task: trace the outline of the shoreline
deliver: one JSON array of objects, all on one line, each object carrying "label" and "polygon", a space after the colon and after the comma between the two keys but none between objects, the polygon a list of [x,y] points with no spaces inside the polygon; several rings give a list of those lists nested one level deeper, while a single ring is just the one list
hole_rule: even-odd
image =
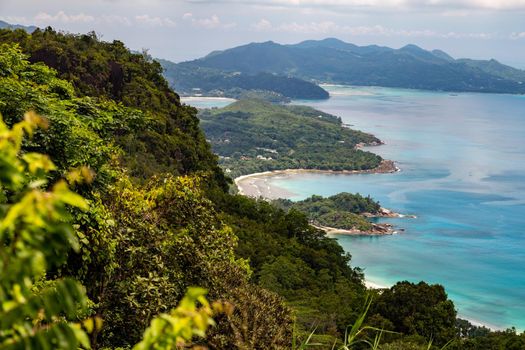
[{"label": "shoreline", "polygon": [[[485,327],[493,331],[501,331],[505,330],[505,327],[500,327],[471,318],[467,316],[463,315],[458,311],[457,318],[461,319],[466,320],[475,326],[481,327]],[[378,290],[391,288],[394,284],[385,283],[381,281],[377,283],[377,280],[370,280],[365,277],[363,282],[367,289],[373,289]]]},{"label": "shoreline", "polygon": [[[309,169],[300,168],[298,169],[293,169],[275,170],[255,173],[239,176],[233,180],[239,191],[239,194],[254,197],[253,194],[248,193],[244,187],[243,189],[243,182],[249,179],[263,179],[268,177],[282,175],[305,174],[345,174],[349,175],[366,174],[385,174],[398,172],[402,170],[394,164],[396,162],[389,160],[383,160],[377,168],[362,170],[331,170]],[[258,186],[252,183],[252,186],[257,188],[260,195],[256,197],[262,197],[270,199],[277,199],[275,198],[269,198],[263,195]]]},{"label": "shoreline", "polygon": [[[385,161],[392,165],[388,172],[384,168],[378,167],[371,169],[362,171],[358,170],[350,171],[339,171],[311,169],[290,169],[260,172],[240,176],[234,179],[234,182],[239,191],[239,194],[249,196],[245,191],[243,182],[248,181],[249,179],[266,181],[265,179],[272,176],[298,174],[310,174],[314,173],[333,174],[377,174],[394,173],[402,170],[397,167],[393,161]],[[380,236],[393,235],[398,233],[397,231],[403,232],[404,228],[390,233],[365,233],[358,230],[347,230],[330,227],[317,226],[310,223],[313,226],[320,229],[327,229],[326,234],[334,236],[342,235],[355,236]],[[378,215],[368,214],[369,218],[379,217],[392,218],[416,218],[416,215],[406,215],[394,212],[381,207],[382,214]],[[393,285],[372,279],[368,279],[365,277],[363,282],[367,289],[387,289],[392,287]],[[503,328],[465,316],[458,312],[457,317],[469,321],[472,325],[486,327],[492,330],[503,330]],[[282,193],[287,192],[288,195],[294,195],[284,189],[277,189]],[[261,193],[258,197],[269,199]],[[252,186],[257,187],[257,186],[252,183]]]},{"label": "shoreline", "polygon": [[398,234],[399,232],[394,229],[393,225],[389,224],[376,224],[372,223],[373,229],[365,231],[357,229],[344,229],[327,226],[320,225],[310,222],[310,225],[318,229],[322,230],[328,235],[338,235],[361,236],[381,236]]},{"label": "shoreline", "polygon": [[[254,188],[248,182],[257,183],[258,177],[260,183],[264,184],[264,178],[268,178],[272,176],[281,176],[300,174],[313,174],[317,173],[332,174],[354,174],[375,173],[370,171],[366,172],[354,171],[324,171],[312,169],[285,169],[287,170],[269,171],[249,174],[240,176],[234,179],[236,186],[239,190],[239,193],[245,195],[249,190],[248,186]],[[381,280],[381,278],[376,278],[365,273],[363,281],[367,289],[381,289],[390,288],[396,283],[386,283]],[[458,311],[457,317],[468,320],[468,321],[477,326],[483,326],[495,330],[502,329],[502,327],[495,326],[485,321],[479,321],[476,316],[473,315],[467,316]],[[338,237],[337,233],[333,233],[333,237],[337,239],[344,238],[344,235]],[[355,232],[346,233],[357,236],[360,234]],[[266,184],[267,186],[270,182],[268,180]],[[338,230],[335,227],[330,229]],[[400,171],[399,169],[394,171]]]},{"label": "shoreline", "polygon": [[[293,197],[294,193],[274,185],[270,186],[267,178],[282,175],[318,173],[329,174],[377,174],[392,173],[400,171],[393,161],[387,160],[383,160],[377,168],[365,170],[345,170],[341,171],[310,169],[292,169],[269,171],[244,175],[234,179],[239,194],[251,197],[262,198],[268,200]],[[366,231],[355,228],[346,229],[327,226],[310,221],[310,225],[324,231],[327,235],[346,235],[369,236],[380,236],[397,234],[405,231],[401,228],[397,229],[391,223],[371,223],[372,228]],[[411,215],[406,215],[395,212],[385,208],[381,207],[378,213],[363,213],[362,216],[366,218],[414,218],[417,216]]]}]

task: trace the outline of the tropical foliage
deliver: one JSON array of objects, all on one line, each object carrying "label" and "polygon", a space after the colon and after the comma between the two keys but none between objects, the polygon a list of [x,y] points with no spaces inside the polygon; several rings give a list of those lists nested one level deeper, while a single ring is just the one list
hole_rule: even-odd
[{"label": "tropical foliage", "polygon": [[[35,132],[32,139],[18,143],[27,160],[37,152],[48,153],[55,170],[44,177],[54,183],[74,166],[85,166],[84,171],[70,174],[71,180],[94,175],[92,185],[77,184],[75,188],[89,200],[90,211],[72,210],[71,214],[75,229],[72,233],[77,251],[64,247],[52,271],[53,278],[76,279],[85,286],[85,292],[91,301],[90,314],[104,320],[103,328],[92,331],[89,338],[92,347],[131,346],[140,340],[143,332],[155,316],[175,308],[189,286],[199,285],[208,289],[211,300],[229,300],[234,307],[239,304],[254,311],[245,315],[240,308],[218,320],[216,328],[224,331],[220,334],[210,335],[209,342],[236,344],[253,340],[253,335],[235,331],[263,313],[268,320],[275,316],[277,327],[256,339],[270,341],[276,344],[289,342],[291,321],[288,309],[276,295],[262,291],[249,283],[250,269],[244,260],[236,258],[234,251],[237,239],[230,228],[222,224],[210,201],[206,198],[202,183],[220,189],[224,182],[213,170],[195,175],[178,177],[160,172],[148,179],[131,177],[135,172],[128,170],[128,164],[134,165],[116,136],[128,133],[133,138],[144,131],[139,123],[148,121],[148,112],[102,97],[77,97],[77,89],[66,81],[58,78],[55,71],[40,63],[31,64],[15,45],[3,45],[0,54],[0,109],[9,125],[15,125],[22,117],[26,109],[32,109],[46,116],[49,128]],[[265,295],[266,303],[244,297],[244,295]],[[58,249],[41,241],[42,249]],[[16,164],[9,158],[5,158],[5,166]],[[158,163],[155,157],[148,163],[154,168]],[[209,152],[208,159],[215,159]],[[228,270],[228,278],[223,277]]]},{"label": "tropical foliage", "polygon": [[373,226],[362,214],[369,214],[373,215],[378,213],[380,209],[380,205],[368,196],[364,197],[359,194],[343,193],[325,198],[315,195],[304,200],[295,202],[289,200],[281,199],[273,201],[274,204],[286,210],[294,209],[306,214],[311,222],[318,225],[350,230],[355,229],[362,231],[370,230]]},{"label": "tropical foliage", "polygon": [[[98,40],[94,33],[79,36],[62,34],[48,28],[28,34],[22,30],[0,30],[0,43],[16,42],[27,55],[28,60],[25,64],[40,62],[56,70],[58,77],[52,77],[49,69],[42,64],[32,65],[30,69],[43,71],[20,77],[22,82],[32,77],[41,79],[43,74],[56,82],[44,85],[59,99],[69,99],[73,90],[79,99],[73,106],[61,106],[61,110],[84,116],[85,121],[92,123],[92,129],[119,145],[132,176],[145,179],[160,172],[170,172],[176,174],[185,174],[203,171],[210,171],[220,178],[221,174],[216,164],[216,158],[209,150],[193,108],[181,105],[178,96],[168,86],[161,74],[163,68],[146,54],[133,54],[119,41],[107,43]],[[9,105],[18,112],[36,104],[35,97],[19,90],[10,95]],[[43,115],[54,114],[56,105],[52,105],[46,110],[39,110]],[[70,147],[70,142],[65,138],[63,146]],[[80,152],[81,148],[71,144],[71,148]],[[67,118],[72,123],[79,123],[75,118]],[[61,130],[56,123],[51,123],[51,127]],[[4,113],[6,118],[16,112]],[[19,66],[7,67],[14,70]],[[62,130],[65,137],[68,130]],[[41,103],[39,108],[46,107]]]},{"label": "tropical foliage", "polygon": [[72,279],[46,279],[47,271],[55,269],[63,263],[69,249],[79,250],[79,244],[73,229],[67,222],[70,216],[66,206],[71,206],[86,210],[87,202],[81,197],[69,190],[66,182],[61,180],[53,184],[49,184],[48,173],[57,168],[47,156],[35,152],[21,154],[23,137],[27,134],[32,135],[37,125],[45,125],[45,121],[33,113],[26,113],[24,120],[14,125],[10,130],[0,118],[0,307],[0,349],[44,349],[49,348],[60,349],[89,348],[90,344],[86,332],[82,329],[80,321],[88,313],[88,300],[81,284]]}]

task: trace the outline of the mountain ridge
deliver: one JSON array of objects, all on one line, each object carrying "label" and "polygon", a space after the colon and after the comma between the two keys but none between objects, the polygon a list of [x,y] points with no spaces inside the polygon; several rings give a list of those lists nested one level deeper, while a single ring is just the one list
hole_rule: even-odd
[{"label": "mountain ridge", "polygon": [[251,43],[220,51],[215,51],[207,56],[178,64],[248,74],[269,73],[302,79],[307,81],[356,85],[370,85],[431,90],[506,93],[525,93],[525,71],[505,65],[493,59],[489,60],[456,59],[441,50],[426,50],[414,44],[409,44],[398,49],[374,45],[359,46],[334,38],[328,38],[321,40],[308,40],[295,44],[281,44],[270,41],[259,43]]},{"label": "mountain ridge", "polygon": [[0,29],[10,29],[14,30],[18,29],[22,29],[28,32],[29,33],[31,33],[37,29],[39,27],[33,26],[35,25],[28,26],[17,24],[13,24],[0,20]]}]

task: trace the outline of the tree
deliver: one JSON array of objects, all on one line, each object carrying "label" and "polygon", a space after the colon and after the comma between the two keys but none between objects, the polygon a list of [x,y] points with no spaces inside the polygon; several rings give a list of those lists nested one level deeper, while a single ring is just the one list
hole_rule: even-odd
[{"label": "tree", "polygon": [[[22,140],[25,134],[31,135],[37,125],[44,126],[45,121],[33,113],[27,113],[24,120],[9,129],[0,117],[0,322],[0,349],[59,349],[90,348],[86,333],[78,322],[86,315],[88,302],[84,289],[81,284],[72,279],[47,280],[45,275],[47,271],[60,265],[71,248],[78,250],[78,241],[70,224],[66,223],[71,218],[66,207],[71,206],[86,210],[88,205],[83,198],[69,190],[66,182],[61,180],[53,184],[48,184],[48,176],[55,168],[54,164],[47,156],[37,153],[21,153]],[[84,324],[92,329],[93,321]]]},{"label": "tree", "polygon": [[391,288],[383,291],[378,297],[372,307],[371,315],[377,314],[392,322],[395,328],[391,330],[408,335],[419,335],[423,337],[427,340],[432,339],[436,345],[442,346],[451,340],[455,338],[456,328],[455,330],[456,314],[453,302],[449,300],[445,291],[441,285],[430,285],[424,282],[416,284],[405,281],[399,282]]}]

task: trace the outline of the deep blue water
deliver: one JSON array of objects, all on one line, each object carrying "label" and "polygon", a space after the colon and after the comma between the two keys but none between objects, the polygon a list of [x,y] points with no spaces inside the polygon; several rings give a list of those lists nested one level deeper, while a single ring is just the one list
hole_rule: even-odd
[{"label": "deep blue water", "polygon": [[354,128],[375,134],[388,144],[370,150],[397,162],[402,171],[394,174],[368,175],[343,175],[307,174],[272,178],[271,183],[295,193],[292,199],[300,200],[313,194],[330,195],[344,191],[369,194],[386,207],[404,213],[417,215],[417,219],[387,219],[406,231],[397,235],[382,237],[360,237],[338,236],[339,243],[353,255],[352,264],[363,268],[367,279],[377,284],[390,285],[400,280],[424,281],[443,284],[454,301],[460,315],[496,328],[514,327],[525,330],[525,96],[485,94],[454,94],[395,89],[330,86],[330,100],[315,102],[297,101],[339,116]]}]

